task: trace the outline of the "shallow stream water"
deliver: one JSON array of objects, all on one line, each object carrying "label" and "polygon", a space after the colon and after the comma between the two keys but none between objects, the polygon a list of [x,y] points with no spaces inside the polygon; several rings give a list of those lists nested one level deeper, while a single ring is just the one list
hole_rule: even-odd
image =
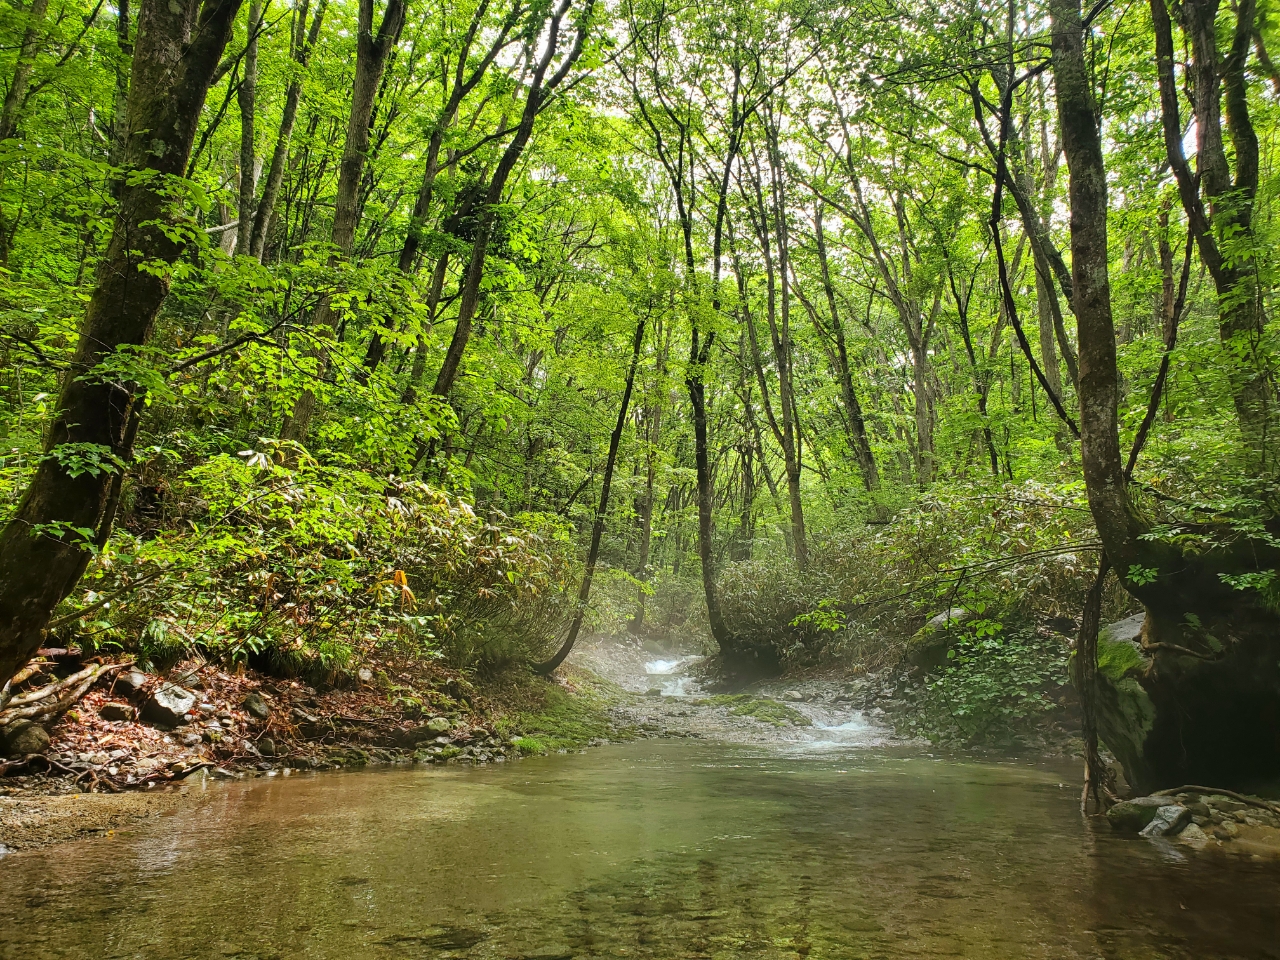
[{"label": "shallow stream water", "polygon": [[1075,769],[947,761],[842,743],[836,730],[831,739],[792,748],[650,741],[485,767],[418,768],[289,777],[209,788],[206,799],[129,833],[6,857],[0,865],[0,957],[21,960],[49,958],[436,958],[744,957],[759,958],[1260,958],[1280,956],[1280,866],[1092,832],[1078,818]]}]

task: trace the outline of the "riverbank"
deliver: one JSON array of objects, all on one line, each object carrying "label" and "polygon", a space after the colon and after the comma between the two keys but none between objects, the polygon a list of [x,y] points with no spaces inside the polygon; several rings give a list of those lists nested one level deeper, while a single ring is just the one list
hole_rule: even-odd
[{"label": "riverbank", "polygon": [[347,686],[322,690],[295,679],[275,678],[252,670],[226,671],[209,664],[187,663],[159,673],[125,668],[89,691],[48,730],[27,727],[18,754],[0,764],[0,854],[103,833],[162,814],[199,794],[189,787],[210,780],[231,781],[382,764],[502,763],[525,755],[571,750],[634,736],[634,730],[618,723],[611,711],[622,692],[596,676],[571,666],[553,681],[514,671],[480,681],[431,662],[383,661]]}]

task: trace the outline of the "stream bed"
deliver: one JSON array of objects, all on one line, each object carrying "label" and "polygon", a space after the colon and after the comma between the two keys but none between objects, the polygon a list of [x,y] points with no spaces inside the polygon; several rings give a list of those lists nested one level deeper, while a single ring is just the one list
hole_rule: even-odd
[{"label": "stream bed", "polygon": [[1280,865],[1115,836],[1080,822],[1075,769],[946,761],[899,750],[842,745],[838,739],[787,748],[654,740],[484,767],[406,768],[284,777],[232,785],[210,784],[204,799],[133,831],[0,859],[0,957],[21,960],[52,958],[542,958],[647,957],[864,958],[1259,958],[1280,956]]}]

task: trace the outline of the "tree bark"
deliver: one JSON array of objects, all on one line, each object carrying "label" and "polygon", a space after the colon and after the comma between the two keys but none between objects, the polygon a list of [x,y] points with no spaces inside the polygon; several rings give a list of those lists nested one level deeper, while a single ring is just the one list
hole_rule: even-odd
[{"label": "tree bark", "polygon": [[[180,213],[182,203],[162,195],[181,182],[211,78],[229,38],[240,0],[146,0],[141,6],[130,88],[126,169],[148,175],[124,181],[111,239],[99,267],[72,366],[60,392],[43,459],[10,522],[0,534],[0,678],[9,679],[39,647],[53,610],[69,594],[90,560],[89,543],[109,534],[114,477],[130,460],[138,385],[92,372],[122,347],[146,345],[169,286],[168,272],[154,269],[156,264],[173,265],[185,247],[164,232]],[[83,472],[75,468],[76,458],[88,455],[100,461],[101,469]]]},{"label": "tree bark", "polygon": [[256,88],[258,72],[258,35],[262,17],[262,0],[251,0],[246,28],[247,40],[242,62],[242,76],[237,92],[237,103],[240,113],[240,175],[236,251],[242,254],[250,254],[257,190],[257,163],[255,145]]}]

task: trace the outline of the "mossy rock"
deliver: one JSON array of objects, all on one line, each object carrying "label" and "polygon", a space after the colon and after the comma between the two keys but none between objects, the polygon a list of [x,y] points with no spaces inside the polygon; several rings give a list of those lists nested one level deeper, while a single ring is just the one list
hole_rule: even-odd
[{"label": "mossy rock", "polygon": [[727,706],[731,715],[750,717],[762,722],[779,727],[788,725],[809,726],[812,722],[807,716],[791,707],[769,698],[759,697],[748,694],[712,696],[708,702],[718,706]]},{"label": "mossy rock", "polygon": [[928,672],[939,669],[947,663],[950,650],[960,638],[959,627],[972,618],[972,614],[963,607],[954,607],[936,615],[909,640],[904,651],[904,660],[910,666]]}]

